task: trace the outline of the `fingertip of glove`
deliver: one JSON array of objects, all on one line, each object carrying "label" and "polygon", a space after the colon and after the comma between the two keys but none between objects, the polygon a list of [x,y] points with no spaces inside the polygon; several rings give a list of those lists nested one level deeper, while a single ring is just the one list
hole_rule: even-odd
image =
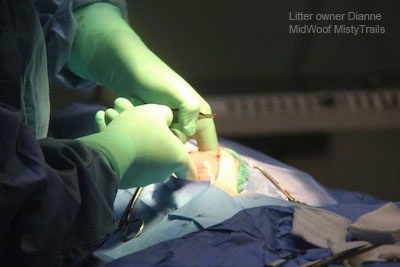
[{"label": "fingertip of glove", "polygon": [[108,108],[105,112],[105,122],[107,125],[115,118],[119,115],[119,112],[117,110],[110,108]]},{"label": "fingertip of glove", "polygon": [[122,97],[118,97],[120,98],[115,99],[114,104],[114,108],[119,112],[126,111],[124,110],[130,109],[134,107],[132,103],[132,102],[125,98]]},{"label": "fingertip of glove", "polygon": [[96,126],[98,131],[101,131],[106,128],[105,117],[105,111],[102,110],[98,110],[100,111],[96,112],[95,117]]},{"label": "fingertip of glove", "polygon": [[100,110],[96,112],[95,116],[95,120],[98,121],[103,120],[105,115],[105,111],[104,110]]}]

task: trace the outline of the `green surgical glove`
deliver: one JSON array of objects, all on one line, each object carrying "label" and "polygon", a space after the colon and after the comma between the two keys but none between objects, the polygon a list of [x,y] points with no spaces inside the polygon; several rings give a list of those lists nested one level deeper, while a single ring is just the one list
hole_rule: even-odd
[{"label": "green surgical glove", "polygon": [[101,132],[77,139],[101,153],[105,157],[121,179],[120,188],[128,188],[142,186],[163,181],[173,173],[179,178],[186,178],[189,173],[194,171],[194,167],[189,157],[187,150],[179,139],[170,131],[169,126],[172,120],[172,113],[170,109],[164,105],[150,104],[134,107],[129,100],[122,98],[116,99],[114,109],[100,112],[96,115],[96,121]]},{"label": "green surgical glove", "polygon": [[147,47],[121,16],[120,10],[112,5],[105,3],[95,3],[79,9],[74,13],[78,23],[77,32],[67,67],[80,77],[97,82],[115,91],[118,96],[132,99],[135,105],[147,103],[152,103],[165,105],[172,109],[178,109],[178,123],[170,126],[174,133],[184,142],[193,135],[198,142],[199,150],[208,151],[217,151],[218,145],[215,126],[212,119],[205,119],[197,121],[199,112],[211,113],[211,109],[207,102],[180,76],[176,73],[154,54]]}]

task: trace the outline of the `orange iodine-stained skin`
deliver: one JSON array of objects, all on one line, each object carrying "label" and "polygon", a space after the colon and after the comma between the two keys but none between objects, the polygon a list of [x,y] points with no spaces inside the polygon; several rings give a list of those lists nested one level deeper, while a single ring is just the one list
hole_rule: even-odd
[{"label": "orange iodine-stained skin", "polygon": [[203,151],[197,151],[195,152],[191,152],[189,155],[191,159],[195,166],[196,172],[196,177],[189,177],[194,180],[206,181],[210,181],[211,184],[213,184],[217,178],[218,174],[219,166],[219,153]]}]

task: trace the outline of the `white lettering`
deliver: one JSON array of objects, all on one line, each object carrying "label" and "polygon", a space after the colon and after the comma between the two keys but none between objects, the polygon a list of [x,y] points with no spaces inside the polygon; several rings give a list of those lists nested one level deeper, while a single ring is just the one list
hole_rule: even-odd
[{"label": "white lettering", "polygon": [[320,13],[316,14],[316,19],[319,20],[328,21],[333,20],[337,20],[339,21],[344,19],[345,15],[344,13],[337,13],[339,14],[333,13]]},{"label": "white lettering", "polygon": [[347,16],[348,20],[369,21],[378,21],[382,20],[382,15],[378,13],[360,13],[351,11],[346,14],[348,14]]},{"label": "white lettering", "polygon": [[313,14],[309,13],[298,12],[298,11],[296,12],[289,12],[289,20],[302,21],[312,20]]},{"label": "white lettering", "polygon": [[331,33],[332,25],[327,26],[309,25],[289,25],[289,33],[316,34],[327,34]]}]

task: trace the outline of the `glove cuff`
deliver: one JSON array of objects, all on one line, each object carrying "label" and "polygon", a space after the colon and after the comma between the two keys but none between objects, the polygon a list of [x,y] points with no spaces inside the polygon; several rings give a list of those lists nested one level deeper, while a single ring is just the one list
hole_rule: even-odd
[{"label": "glove cuff", "polygon": [[115,171],[120,179],[121,179],[128,169],[130,165],[134,162],[136,155],[136,150],[131,138],[123,134],[112,132],[112,133],[105,130],[99,133],[94,134],[78,138],[79,141],[99,152],[106,160],[110,164],[111,168]]}]

